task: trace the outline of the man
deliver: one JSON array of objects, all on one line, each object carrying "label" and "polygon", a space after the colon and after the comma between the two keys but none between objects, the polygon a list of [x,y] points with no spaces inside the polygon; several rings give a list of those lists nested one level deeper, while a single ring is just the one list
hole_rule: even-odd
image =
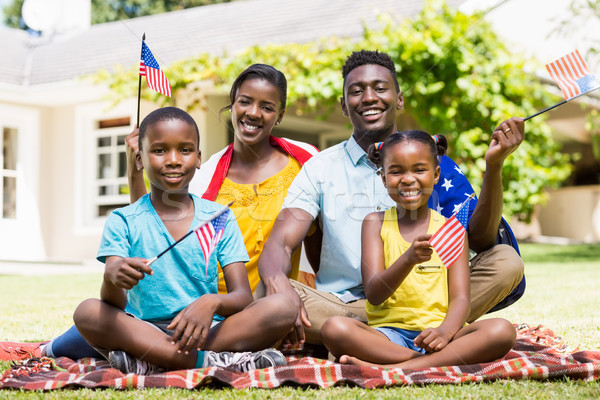
[{"label": "man", "polygon": [[[371,144],[381,141],[396,130],[396,113],[403,108],[403,97],[398,85],[393,62],[387,54],[363,50],[350,55],[343,68],[343,96],[340,100],[343,114],[349,118],[353,126],[353,133],[349,140],[325,150],[305,164],[291,186],[281,211],[259,259],[259,272],[266,289],[266,294],[283,293],[289,296],[299,308],[299,317],[289,339],[321,344],[320,328],[327,318],[336,315],[343,315],[366,321],[365,302],[360,269],[360,236],[362,220],[370,212],[384,210],[394,205],[374,167],[366,158],[366,151]],[[514,240],[508,227],[502,219],[502,187],[501,174],[503,162],[523,141],[524,121],[520,118],[513,118],[499,125],[505,135],[493,137],[486,155],[486,171],[479,199],[470,206],[469,243],[471,250],[479,254],[471,261],[471,310],[468,321],[473,321],[503,301],[505,306],[515,301],[521,296],[524,289],[522,260],[512,246],[496,244],[499,233]],[[316,218],[323,232],[315,289],[287,279],[286,275],[290,269],[290,255],[301,243]],[[446,156],[441,159],[442,174],[431,198],[430,206],[448,216],[452,214],[453,205],[461,203],[473,190],[456,165]],[[512,298],[504,299],[517,288]]]}]

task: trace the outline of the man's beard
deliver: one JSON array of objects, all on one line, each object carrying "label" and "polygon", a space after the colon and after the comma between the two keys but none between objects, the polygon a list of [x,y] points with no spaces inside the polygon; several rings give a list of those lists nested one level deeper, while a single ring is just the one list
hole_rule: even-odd
[{"label": "man's beard", "polygon": [[373,143],[383,141],[392,133],[393,129],[393,124],[392,126],[383,128],[376,130],[359,130],[355,132],[364,138],[367,139]]}]

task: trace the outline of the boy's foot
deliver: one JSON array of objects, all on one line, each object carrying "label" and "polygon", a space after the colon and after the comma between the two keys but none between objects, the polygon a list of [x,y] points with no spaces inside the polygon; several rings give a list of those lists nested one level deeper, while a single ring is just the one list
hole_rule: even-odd
[{"label": "boy's foot", "polygon": [[132,373],[140,375],[149,375],[164,372],[164,369],[156,365],[143,360],[140,360],[129,354],[123,351],[114,350],[108,353],[108,360],[111,367],[117,369],[125,374]]},{"label": "boy's foot", "polygon": [[230,368],[241,372],[245,372],[256,369],[268,368],[288,364],[283,354],[275,349],[272,348],[256,352],[221,352],[205,351],[205,356],[204,367],[214,367]]}]

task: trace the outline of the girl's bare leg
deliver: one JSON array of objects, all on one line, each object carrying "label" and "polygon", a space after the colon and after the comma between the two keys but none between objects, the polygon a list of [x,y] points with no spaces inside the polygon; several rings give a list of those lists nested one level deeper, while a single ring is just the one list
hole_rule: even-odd
[{"label": "girl's bare leg", "polygon": [[337,358],[343,357],[345,355],[350,355],[359,360],[381,364],[399,363],[420,356],[419,353],[399,345],[392,343],[384,334],[361,322],[347,317],[331,317],[323,325],[321,331],[323,342],[330,352]]},{"label": "girl's bare leg", "polygon": [[506,355],[513,345],[516,338],[516,332],[513,326],[509,321],[502,319],[490,319],[477,321],[459,330],[451,342],[443,349],[438,352],[430,353],[399,363],[378,363],[368,362],[351,356],[341,357],[340,362],[365,366],[411,368],[411,369],[433,367],[459,365],[466,365],[493,361]]}]

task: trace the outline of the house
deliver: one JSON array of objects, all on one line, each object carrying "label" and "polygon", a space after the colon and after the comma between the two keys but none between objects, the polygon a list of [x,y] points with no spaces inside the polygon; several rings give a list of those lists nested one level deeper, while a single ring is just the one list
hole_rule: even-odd
[{"label": "house", "polygon": [[[120,64],[129,67],[139,62],[141,36],[145,31],[148,43],[162,66],[202,53],[229,54],[251,45],[273,43],[305,42],[332,35],[353,39],[362,36],[364,24],[374,27],[378,13],[386,12],[409,17],[422,11],[423,1],[369,0],[358,2],[347,0],[307,0],[300,2],[289,0],[245,0],[91,26],[84,30],[34,38],[23,31],[5,28],[0,30],[0,40],[4,56],[0,68],[0,141],[2,145],[0,198],[2,202],[0,218],[0,260],[39,261],[81,261],[95,257],[106,214],[115,208],[129,203],[125,165],[125,137],[136,123],[136,93],[113,107],[107,96],[108,88],[80,78]],[[230,142],[227,119],[219,117],[219,109],[227,104],[227,95],[217,91],[209,84],[198,82],[205,107],[192,113],[199,126],[201,137],[201,151],[205,158]],[[305,141],[324,148],[348,138],[347,120],[338,113],[324,121],[288,114],[276,134]],[[190,91],[178,91],[176,101],[181,107],[193,100]],[[157,107],[154,103],[142,101],[141,116]],[[459,6],[463,0],[450,0],[450,6]],[[569,113],[568,125],[573,117]]]}]

